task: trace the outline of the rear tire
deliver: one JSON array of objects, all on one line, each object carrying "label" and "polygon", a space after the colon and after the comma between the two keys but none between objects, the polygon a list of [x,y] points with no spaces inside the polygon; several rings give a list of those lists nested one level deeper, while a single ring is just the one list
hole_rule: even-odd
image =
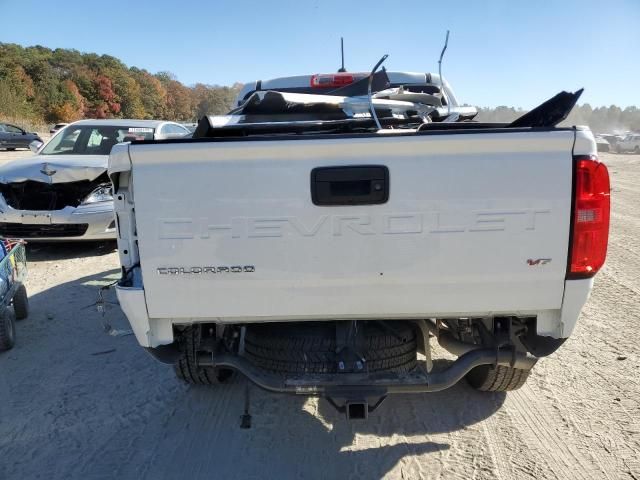
[{"label": "rear tire", "polygon": [[638,146],[637,145],[634,149],[634,153],[636,154],[640,154],[640,147]]},{"label": "rear tire", "polygon": [[15,316],[13,310],[9,308],[4,308],[2,313],[0,313],[0,351],[11,349],[15,343]]},{"label": "rear tire", "polygon": [[29,310],[28,297],[27,293],[26,288],[22,283],[18,288],[13,298],[13,305],[15,316],[17,320],[21,320],[27,318]]},{"label": "rear tire", "polygon": [[196,357],[199,331],[197,328],[189,327],[182,332],[180,339],[182,354],[174,366],[175,373],[178,378],[189,384],[202,385],[214,385],[226,382],[233,376],[234,371],[229,369],[216,369],[212,367],[204,367],[197,365]]},{"label": "rear tire", "polygon": [[[327,373],[338,373],[337,363],[335,326],[328,322],[310,322],[293,324],[283,323],[260,324],[247,326],[245,337],[244,356],[255,366],[273,372],[282,374]],[[417,342],[416,331],[410,323],[397,321],[388,323],[390,331],[373,322],[360,322],[358,327],[363,329],[364,338],[362,347],[359,352],[366,361],[367,372],[386,372],[405,373],[414,369],[417,361]]]},{"label": "rear tire", "polygon": [[504,366],[498,366],[484,365],[472,369],[466,376],[467,382],[475,389],[481,391],[489,391],[493,392],[502,391],[512,391],[521,388],[525,383],[529,376],[531,370],[518,369]]}]

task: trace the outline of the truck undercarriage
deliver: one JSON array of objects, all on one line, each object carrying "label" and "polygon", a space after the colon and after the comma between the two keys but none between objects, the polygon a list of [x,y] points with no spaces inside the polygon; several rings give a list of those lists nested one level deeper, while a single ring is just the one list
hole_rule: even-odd
[{"label": "truck undercarriage", "polygon": [[[535,335],[535,318],[495,317],[496,318],[356,321],[273,323],[222,326],[206,323],[175,327],[176,344],[146,349],[162,362],[175,364],[177,375],[190,384],[222,384],[236,371],[258,387],[272,392],[325,397],[332,405],[351,419],[361,419],[377,408],[388,394],[433,392],[449,388],[464,378],[476,389],[492,391],[514,390],[523,385],[539,356],[546,356],[559,347],[564,340]],[[435,338],[441,347],[458,358],[454,360],[432,361],[429,338]]]}]

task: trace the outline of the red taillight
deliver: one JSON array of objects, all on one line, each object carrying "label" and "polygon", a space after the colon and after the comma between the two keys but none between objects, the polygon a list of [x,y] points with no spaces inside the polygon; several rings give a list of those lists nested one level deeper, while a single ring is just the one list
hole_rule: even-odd
[{"label": "red taillight", "polygon": [[587,278],[593,276],[603,266],[606,256],[610,218],[610,185],[607,167],[594,156],[578,156],[573,158],[576,163],[574,181],[575,193],[572,220],[572,234],[569,255],[570,259],[569,270],[566,278]]},{"label": "red taillight", "polygon": [[316,74],[311,76],[310,85],[313,88],[337,88],[345,86],[367,77],[367,74],[363,73],[335,73],[331,74]]}]

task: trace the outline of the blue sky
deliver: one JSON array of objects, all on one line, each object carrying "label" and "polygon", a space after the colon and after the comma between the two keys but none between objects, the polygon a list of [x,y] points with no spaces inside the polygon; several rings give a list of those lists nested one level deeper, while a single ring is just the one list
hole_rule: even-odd
[{"label": "blue sky", "polygon": [[349,71],[368,71],[385,52],[390,55],[385,65],[389,70],[437,71],[437,61],[447,28],[452,32],[442,72],[463,102],[483,106],[509,105],[530,108],[561,90],[586,89],[581,101],[594,105],[640,105],[640,0],[486,1],[332,1],[212,1],[170,0],[114,2],[52,1],[0,0],[0,42],[68,48],[116,56],[129,65],[153,71],[171,71],[185,84],[199,82],[222,85],[262,78],[335,71],[339,66],[339,37],[345,36],[346,64]]}]

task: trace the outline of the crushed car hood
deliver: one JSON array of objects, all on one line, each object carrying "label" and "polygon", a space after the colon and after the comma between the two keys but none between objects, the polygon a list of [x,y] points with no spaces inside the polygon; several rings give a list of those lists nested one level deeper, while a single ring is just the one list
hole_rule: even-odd
[{"label": "crushed car hood", "polygon": [[28,181],[34,181],[51,184],[72,182],[85,180],[92,181],[107,171],[108,156],[100,155],[37,155],[26,159],[15,160],[0,167],[0,183],[16,183]]}]

